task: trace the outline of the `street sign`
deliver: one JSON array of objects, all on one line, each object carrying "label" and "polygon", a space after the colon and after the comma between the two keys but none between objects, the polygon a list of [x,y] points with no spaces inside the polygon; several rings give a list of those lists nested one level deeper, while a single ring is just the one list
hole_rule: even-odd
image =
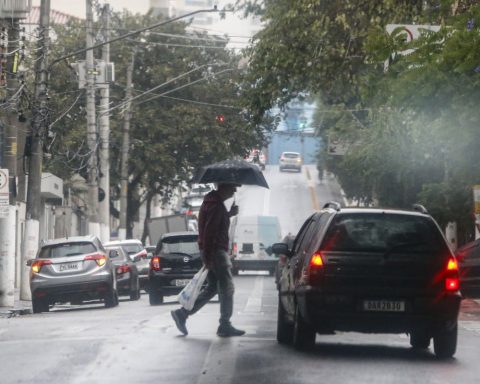
[{"label": "street sign", "polygon": [[9,214],[9,173],[8,169],[0,169],[0,218],[8,218]]}]

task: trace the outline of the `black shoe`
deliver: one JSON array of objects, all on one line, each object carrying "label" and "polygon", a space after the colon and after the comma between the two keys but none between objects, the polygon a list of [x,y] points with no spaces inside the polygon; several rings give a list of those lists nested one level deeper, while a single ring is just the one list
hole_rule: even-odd
[{"label": "black shoe", "polygon": [[177,329],[184,335],[188,335],[188,331],[186,327],[186,318],[182,311],[182,309],[178,309],[178,310],[171,311],[171,315],[173,319],[175,322]]},{"label": "black shoe", "polygon": [[217,331],[217,335],[221,337],[241,336],[245,334],[245,331],[237,329],[230,325],[228,326],[219,326],[218,330]]}]

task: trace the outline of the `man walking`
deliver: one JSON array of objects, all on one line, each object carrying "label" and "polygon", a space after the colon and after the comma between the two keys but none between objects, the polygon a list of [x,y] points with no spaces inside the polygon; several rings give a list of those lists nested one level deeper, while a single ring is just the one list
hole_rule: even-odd
[{"label": "man walking", "polygon": [[242,336],[245,331],[234,328],[230,321],[233,311],[233,300],[234,288],[231,270],[232,264],[228,252],[229,243],[228,236],[230,221],[230,217],[238,214],[238,206],[234,205],[228,212],[223,201],[233,197],[239,184],[219,183],[217,189],[207,194],[204,199],[199,212],[199,245],[204,265],[208,269],[207,286],[202,289],[191,311],[181,308],[170,312],[179,331],[187,336],[186,319],[196,312],[218,293],[220,304],[220,324],[216,334],[221,337]]}]

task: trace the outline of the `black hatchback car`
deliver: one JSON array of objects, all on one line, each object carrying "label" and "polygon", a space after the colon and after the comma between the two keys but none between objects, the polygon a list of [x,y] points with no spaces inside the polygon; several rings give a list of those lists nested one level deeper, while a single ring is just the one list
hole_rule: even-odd
[{"label": "black hatchback car", "polygon": [[177,295],[201,268],[203,264],[200,256],[200,252],[198,244],[198,232],[175,232],[165,234],[160,238],[153,256],[150,260],[149,281],[149,301],[151,305],[157,305],[163,303],[165,296]]},{"label": "black hatchback car", "polygon": [[314,346],[316,334],[330,334],[337,330],[373,333],[409,333],[411,347],[427,349],[432,338],[436,357],[445,358],[455,355],[457,342],[457,321],[461,299],[458,264],[437,224],[422,206],[417,205],[413,211],[360,208],[341,208],[338,203],[327,203],[324,208],[307,219],[298,234],[291,249],[285,244],[274,244],[273,252],[287,255],[288,260],[280,276],[277,333],[279,343],[292,344],[299,349],[306,349]]}]

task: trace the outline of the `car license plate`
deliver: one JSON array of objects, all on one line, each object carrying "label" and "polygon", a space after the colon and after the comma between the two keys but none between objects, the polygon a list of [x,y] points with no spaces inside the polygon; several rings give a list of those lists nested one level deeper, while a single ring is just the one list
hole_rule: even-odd
[{"label": "car license plate", "polygon": [[70,263],[66,264],[60,264],[59,267],[60,272],[64,271],[77,270],[78,268],[78,263]]},{"label": "car license plate", "polygon": [[405,302],[396,300],[365,300],[363,303],[363,311],[382,312],[405,312]]},{"label": "car license plate", "polygon": [[178,279],[176,280],[175,281],[175,285],[178,287],[183,287],[187,285],[190,281],[191,280],[185,279]]}]

